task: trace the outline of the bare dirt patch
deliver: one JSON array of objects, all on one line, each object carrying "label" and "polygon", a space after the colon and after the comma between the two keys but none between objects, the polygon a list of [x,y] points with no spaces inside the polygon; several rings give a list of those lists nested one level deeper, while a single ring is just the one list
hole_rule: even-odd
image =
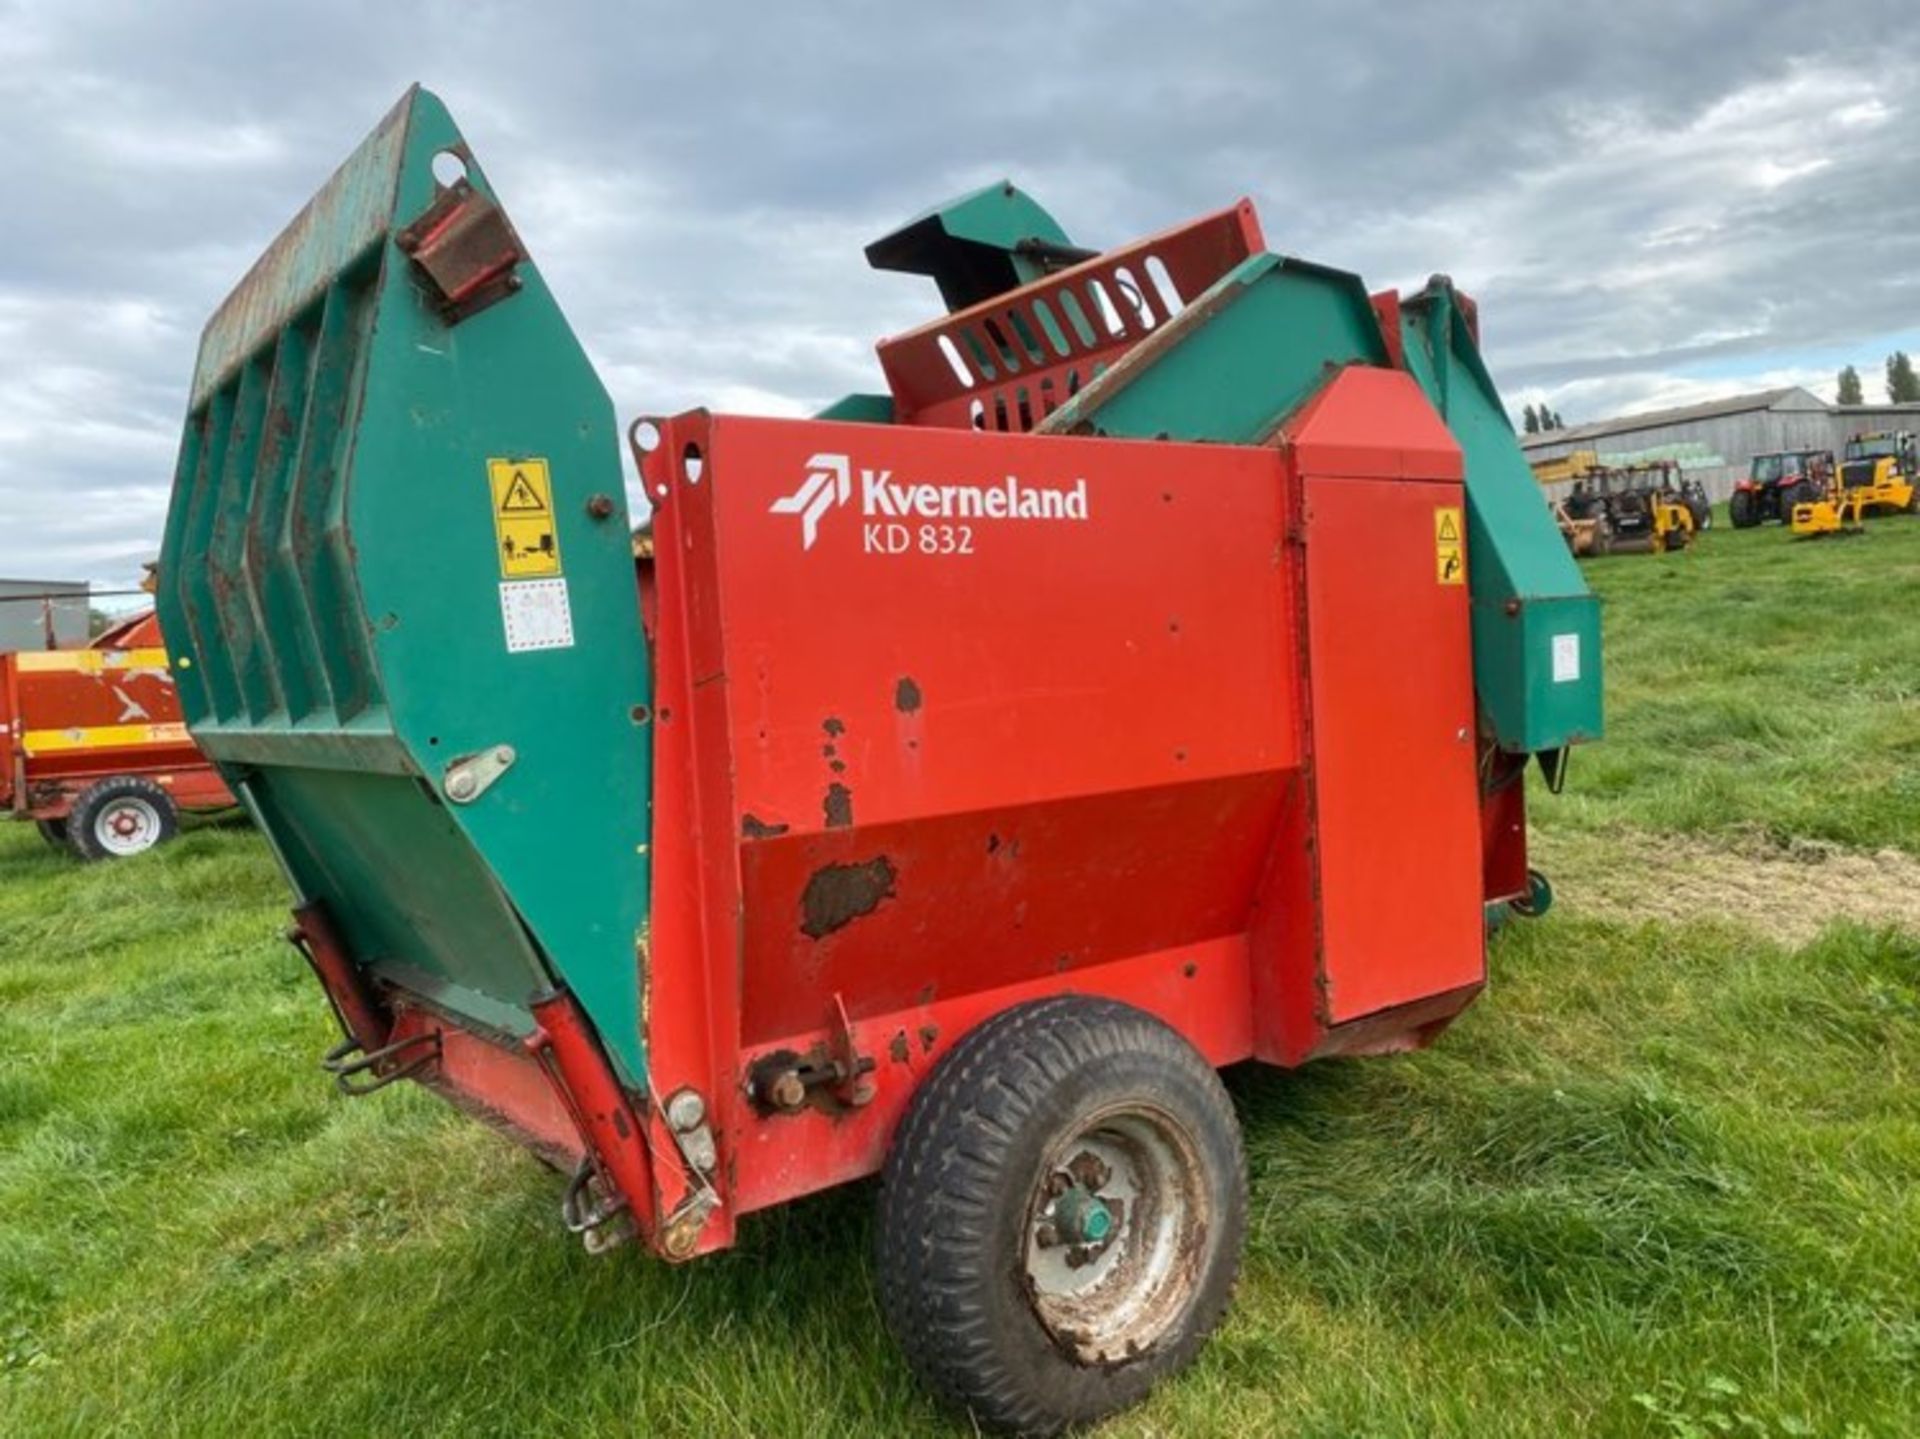
[{"label": "bare dirt patch", "polygon": [[1816,841],[1796,841],[1784,849],[1758,832],[1740,831],[1709,838],[1620,829],[1597,833],[1536,833],[1530,838],[1535,863],[1553,878],[1557,899],[1571,909],[1625,919],[1683,920],[1709,916],[1742,923],[1786,944],[1805,944],[1836,918],[1892,926],[1920,935],[1920,858],[1895,848],[1866,852]]}]

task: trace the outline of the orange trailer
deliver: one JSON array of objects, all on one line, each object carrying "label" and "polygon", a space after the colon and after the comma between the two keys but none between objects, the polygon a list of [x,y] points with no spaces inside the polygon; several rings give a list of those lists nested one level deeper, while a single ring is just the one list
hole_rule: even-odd
[{"label": "orange trailer", "polygon": [[236,800],[186,732],[156,615],[148,610],[121,622],[84,648],[0,653],[0,803],[14,819],[34,821],[45,839],[89,860],[133,855],[174,836],[180,811],[225,808]]}]

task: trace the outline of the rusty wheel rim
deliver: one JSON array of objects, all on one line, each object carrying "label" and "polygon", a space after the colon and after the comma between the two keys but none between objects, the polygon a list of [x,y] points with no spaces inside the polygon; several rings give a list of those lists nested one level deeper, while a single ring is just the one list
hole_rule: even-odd
[{"label": "rusty wheel rim", "polygon": [[[1199,1284],[1208,1220],[1208,1196],[1197,1144],[1173,1116],[1154,1106],[1131,1102],[1098,1112],[1050,1154],[1036,1181],[1025,1224],[1024,1276],[1034,1313],[1053,1340],[1084,1364],[1122,1364],[1146,1353],[1185,1313]],[[1103,1237],[1089,1237],[1084,1221],[1090,1202],[1095,1217],[1104,1212],[1111,1222]]]}]

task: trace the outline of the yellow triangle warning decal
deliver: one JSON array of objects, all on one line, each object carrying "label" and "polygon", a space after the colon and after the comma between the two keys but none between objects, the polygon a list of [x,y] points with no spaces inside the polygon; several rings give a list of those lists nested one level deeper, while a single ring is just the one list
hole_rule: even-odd
[{"label": "yellow triangle warning decal", "polygon": [[500,501],[498,508],[501,514],[536,514],[547,512],[547,505],[529,482],[524,474],[516,470],[506,492]]},{"label": "yellow triangle warning decal", "polygon": [[1439,512],[1439,519],[1436,536],[1437,540],[1443,543],[1458,542],[1459,535],[1455,512],[1449,509],[1444,509]]}]

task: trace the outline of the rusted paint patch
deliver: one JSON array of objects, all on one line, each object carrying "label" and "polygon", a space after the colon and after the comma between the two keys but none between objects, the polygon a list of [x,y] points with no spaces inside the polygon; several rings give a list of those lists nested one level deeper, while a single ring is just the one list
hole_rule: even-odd
[{"label": "rusted paint patch", "polygon": [[823,723],[823,731],[831,738],[836,738],[845,733],[846,727],[844,722],[837,717],[829,716]]},{"label": "rusted paint patch", "polygon": [[850,828],[853,823],[852,793],[843,783],[835,782],[829,785],[823,801],[825,823],[827,828]]},{"label": "rusted paint patch", "polygon": [[901,677],[895,686],[895,708],[903,714],[911,714],[918,711],[922,704],[922,694],[915,680],[910,677]]},{"label": "rusted paint patch", "polygon": [[895,1033],[889,1044],[889,1055],[895,1063],[907,1063],[911,1055],[911,1048],[907,1033],[904,1029]]},{"label": "rusted paint patch", "polygon": [[751,813],[742,814],[741,831],[743,838],[754,840],[770,839],[788,833],[790,826],[784,823],[771,823],[763,821]]},{"label": "rusted paint patch", "polygon": [[826,865],[810,876],[802,896],[802,933],[817,940],[872,912],[895,893],[896,870],[889,857],[881,856],[865,863]]},{"label": "rusted paint patch", "polygon": [[930,1052],[938,1040],[940,1032],[938,1026],[929,1023],[921,1025],[917,1032],[923,1053]]}]

